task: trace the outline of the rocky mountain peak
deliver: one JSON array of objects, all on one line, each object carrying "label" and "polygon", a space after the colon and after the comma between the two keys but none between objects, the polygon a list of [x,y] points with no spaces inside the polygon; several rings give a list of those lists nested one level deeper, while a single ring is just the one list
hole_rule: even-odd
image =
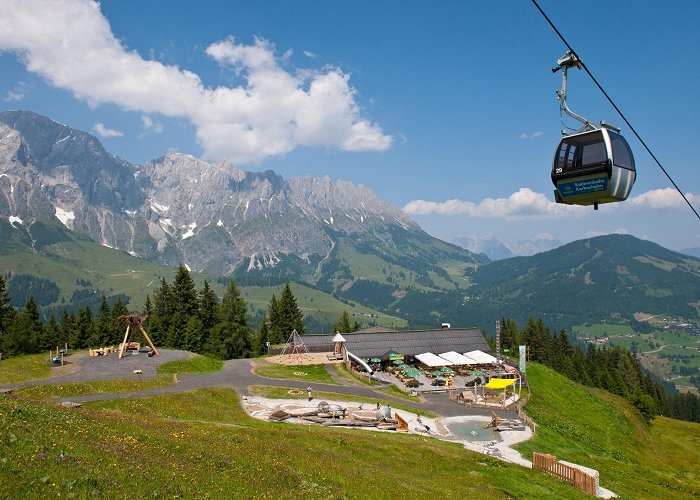
[{"label": "rocky mountain peak", "polygon": [[210,163],[188,154],[172,152],[139,167],[109,154],[95,137],[31,112],[13,111],[0,113],[0,215],[7,217],[55,217],[68,227],[91,238],[95,242],[167,264],[185,263],[192,269],[224,274],[239,268],[254,270],[278,266],[290,259],[311,264],[327,258],[340,237],[371,241],[375,251],[383,255],[382,244],[394,248],[410,240],[409,234],[418,234],[423,240],[430,238],[401,211],[380,199],[369,188],[346,181],[333,182],[330,178],[299,177],[288,181],[273,171],[244,172],[228,162]]}]

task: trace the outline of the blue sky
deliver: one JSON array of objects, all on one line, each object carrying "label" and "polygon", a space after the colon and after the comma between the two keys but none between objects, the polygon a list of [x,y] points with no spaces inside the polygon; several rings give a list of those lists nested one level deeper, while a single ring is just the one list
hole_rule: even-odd
[{"label": "blue sky", "polygon": [[[228,159],[245,170],[273,169],[287,178],[308,174],[348,180],[371,187],[380,197],[405,210],[429,233],[450,241],[454,237],[492,235],[506,243],[541,237],[567,241],[610,232],[627,232],[674,249],[700,247],[700,223],[632,135],[623,127],[637,160],[638,180],[628,202],[601,206],[600,210],[554,205],[549,173],[562,126],[554,92],[561,80],[549,70],[566,49],[529,1],[478,2],[358,1],[353,2],[105,1],[98,5],[86,0],[5,0],[0,7],[0,96],[3,109],[28,109],[99,136],[109,152],[139,164],[175,149],[213,161]],[[695,119],[700,115],[699,84],[700,43],[696,34],[700,11],[699,2],[596,1],[582,2],[540,0],[543,7],[694,204],[700,209],[700,171],[695,151]],[[624,124],[584,73],[571,71],[569,101],[572,109],[592,120]]]}]

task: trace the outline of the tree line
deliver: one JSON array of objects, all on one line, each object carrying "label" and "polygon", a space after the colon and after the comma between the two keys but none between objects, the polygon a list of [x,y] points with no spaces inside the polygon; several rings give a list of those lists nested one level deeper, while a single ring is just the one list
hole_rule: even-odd
[{"label": "tree line", "polygon": [[[164,277],[152,296],[148,295],[141,313],[147,316],[144,326],[156,346],[177,349],[182,349],[223,359],[258,356],[267,352],[267,346],[285,343],[293,330],[305,334],[304,316],[287,282],[278,299],[273,293],[258,328],[253,326],[249,313],[249,307],[236,284],[229,280],[221,301],[205,279],[202,289],[197,289],[189,271],[181,264],[171,284]],[[129,312],[119,297],[110,308],[104,295],[96,312],[86,306],[80,307],[76,315],[64,310],[59,320],[52,314],[46,323],[42,323],[39,307],[31,294],[23,308],[13,308],[5,277],[0,274],[0,351],[6,356],[44,352],[67,343],[71,349],[117,345],[123,340],[125,328],[116,318]],[[347,331],[353,328],[346,311],[335,326]]]},{"label": "tree line", "polygon": [[572,380],[587,386],[600,388],[628,399],[639,411],[644,419],[648,422],[658,415],[694,422],[700,422],[700,399],[693,393],[682,394],[673,390],[673,394],[669,394],[669,390],[642,367],[637,356],[620,347],[598,347],[589,343],[585,349],[578,345],[572,345],[568,335],[564,330],[554,333],[541,321],[530,318],[522,332],[514,319],[503,319],[501,323],[501,347],[516,353],[519,345],[528,345],[528,360],[538,362],[550,367]]}]

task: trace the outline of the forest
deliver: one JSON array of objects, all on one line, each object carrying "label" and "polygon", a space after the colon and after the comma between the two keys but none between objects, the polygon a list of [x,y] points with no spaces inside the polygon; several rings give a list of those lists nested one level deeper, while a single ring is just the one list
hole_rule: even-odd
[{"label": "forest", "polygon": [[[182,349],[223,359],[257,356],[266,353],[268,341],[272,345],[286,342],[291,331],[295,329],[301,334],[305,333],[304,317],[287,283],[278,299],[273,293],[258,330],[252,325],[248,307],[235,283],[229,282],[221,301],[207,282],[198,291],[189,272],[184,266],[180,266],[171,284],[162,278],[159,287],[146,300],[140,313],[147,316],[144,326],[155,344],[167,348]],[[46,322],[42,322],[40,308],[33,296],[29,295],[23,308],[14,308],[4,275],[0,275],[0,351],[5,357],[47,351],[66,344],[72,349],[94,348],[119,344],[123,339],[124,327],[116,318],[129,312],[119,296],[110,304],[104,294],[95,310],[87,305],[81,306],[75,314],[64,309],[59,318],[52,314]]]},{"label": "forest", "polygon": [[[279,297],[272,295],[256,330],[252,323],[247,304],[235,282],[229,281],[221,302],[206,280],[198,291],[188,270],[181,264],[171,284],[164,277],[152,296],[147,296],[141,313],[147,317],[144,325],[154,343],[165,348],[181,349],[222,359],[256,357],[267,353],[268,345],[284,344],[293,330],[305,334],[304,317],[287,282]],[[671,384],[665,384],[643,369],[635,355],[622,348],[573,345],[564,329],[555,334],[540,320],[529,319],[522,331],[515,320],[503,318],[501,325],[501,347],[515,353],[519,345],[527,345],[529,360],[545,364],[571,379],[584,385],[600,388],[628,399],[649,422],[656,414],[700,423],[700,399],[693,393],[678,393]],[[64,310],[59,319],[53,313],[45,323],[41,321],[41,311],[33,296],[29,295],[24,308],[14,308],[5,277],[0,274],[0,351],[4,357],[49,351],[67,343],[72,350],[117,345],[123,340],[124,327],[116,318],[129,312],[119,297],[110,305],[104,294],[95,314],[90,306],[81,306],[75,314]],[[359,324],[352,324],[345,310],[333,327],[333,331],[344,333],[358,330]]]},{"label": "forest", "polygon": [[635,355],[620,347],[609,348],[605,347],[599,348],[592,344],[587,344],[585,351],[580,344],[572,345],[568,335],[564,330],[554,333],[540,320],[529,319],[523,330],[519,329],[516,320],[504,318],[501,322],[501,347],[511,352],[518,352],[518,345],[527,345],[527,359],[546,365],[572,380],[587,386],[599,388],[628,399],[640,412],[645,420],[649,421],[657,415],[694,422],[700,422],[700,398],[690,392],[684,394],[676,391],[674,384],[665,384],[643,368]]}]

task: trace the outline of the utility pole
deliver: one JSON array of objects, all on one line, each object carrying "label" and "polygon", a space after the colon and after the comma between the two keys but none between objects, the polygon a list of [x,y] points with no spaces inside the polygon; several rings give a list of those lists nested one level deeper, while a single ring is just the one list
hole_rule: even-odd
[{"label": "utility pole", "polygon": [[497,320],[496,323],[496,346],[497,356],[500,361],[501,358],[501,325],[499,320]]}]

